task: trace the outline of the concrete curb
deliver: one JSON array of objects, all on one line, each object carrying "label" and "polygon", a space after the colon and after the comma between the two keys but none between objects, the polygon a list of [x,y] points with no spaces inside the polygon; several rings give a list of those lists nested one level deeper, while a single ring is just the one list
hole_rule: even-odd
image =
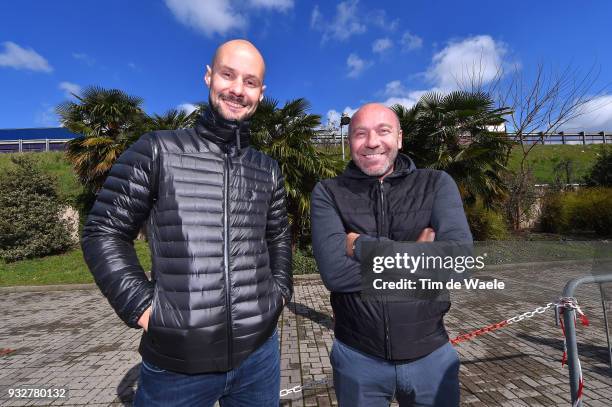
[{"label": "concrete curb", "polygon": [[[0,287],[0,293],[38,292],[62,291],[77,290],[85,290],[98,289],[95,283],[87,284],[74,284],[52,285],[28,286],[12,286]],[[477,273],[485,273],[490,270],[493,271],[510,268],[543,267],[558,265],[591,264],[593,259],[587,260],[564,260],[544,262],[538,262],[518,263],[494,265],[487,266],[482,270]],[[320,274],[307,274],[303,275],[294,275],[295,282],[305,281],[320,280]]]},{"label": "concrete curb", "polygon": [[97,289],[96,284],[92,283],[87,284],[74,284],[52,285],[28,286],[12,286],[0,287],[0,293],[7,293],[30,292],[38,292],[61,291],[80,290],[84,290]]}]

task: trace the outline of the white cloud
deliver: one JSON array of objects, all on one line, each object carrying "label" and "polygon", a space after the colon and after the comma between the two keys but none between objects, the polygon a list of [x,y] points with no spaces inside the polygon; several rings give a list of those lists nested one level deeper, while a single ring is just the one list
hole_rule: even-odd
[{"label": "white cloud", "polygon": [[380,38],[382,39],[378,39],[373,43],[372,47],[372,51],[375,53],[381,53],[387,50],[393,46],[393,45],[392,41],[388,38]]},{"label": "white cloud", "polygon": [[401,38],[400,42],[404,51],[410,51],[415,50],[421,48],[423,44],[423,40],[419,36],[412,34],[409,32],[405,32]]},{"label": "white cloud", "polygon": [[368,20],[377,26],[385,30],[390,31],[394,31],[399,25],[399,19],[391,20],[391,21],[387,19],[386,10],[376,10],[369,13]]},{"label": "white cloud", "polygon": [[603,131],[612,132],[612,95],[606,94],[594,98],[581,107],[581,115],[563,125],[563,130],[575,132],[582,131],[596,132]]},{"label": "white cloud", "polygon": [[188,114],[190,114],[197,109],[197,106],[193,104],[189,103],[184,103],[177,106],[177,110],[182,111],[183,111]]},{"label": "white cloud", "polygon": [[483,84],[492,81],[501,71],[503,64],[503,58],[507,52],[506,46],[501,42],[497,42],[487,34],[468,38],[458,42],[451,42],[433,57],[432,64],[426,73],[426,77],[432,81],[438,87],[446,91],[456,89],[459,84],[469,80],[472,75],[478,75]]},{"label": "white cloud", "polygon": [[351,53],[347,59],[347,66],[349,70],[347,76],[351,78],[356,78],[361,75],[364,70],[371,66],[371,62],[366,60],[361,59],[356,53]]},{"label": "white cloud", "polygon": [[82,62],[89,66],[93,66],[95,63],[95,59],[88,55],[84,53],[72,53],[73,58]]},{"label": "white cloud", "polygon": [[19,70],[23,69],[28,70],[44,72],[52,72],[53,68],[49,64],[47,60],[31,48],[26,49],[13,42],[8,41],[3,43],[4,47],[4,51],[0,55],[0,66],[4,66],[13,68]]},{"label": "white cloud", "polygon": [[358,110],[351,107],[347,105],[341,113],[334,109],[329,110],[327,113],[327,123],[328,127],[333,128],[338,128],[340,124],[340,119],[343,114],[351,117]]},{"label": "white cloud", "polygon": [[352,117],[354,114],[358,109],[359,108],[351,108],[350,106],[346,106],[344,110],[343,109],[343,113],[350,117]]},{"label": "white cloud", "polygon": [[79,95],[82,89],[78,84],[73,83],[65,81],[60,83],[58,87],[65,92],[65,96],[69,98],[73,97],[73,94]]},{"label": "white cloud", "polygon": [[327,112],[327,127],[333,128],[334,127],[338,127],[340,122],[341,115],[342,114],[337,111],[333,109]]},{"label": "white cloud", "polygon": [[407,91],[404,87],[399,80],[395,80],[386,84],[385,87],[384,94],[388,96],[393,96],[404,95],[408,92]]},{"label": "white cloud", "polygon": [[45,110],[38,110],[35,115],[35,121],[36,125],[43,127],[58,127],[60,124],[54,107],[52,107],[47,104],[43,104],[42,108]]},{"label": "white cloud", "polygon": [[205,1],[195,0],[165,0],[166,5],[180,22],[196,29],[211,37],[215,34],[224,34],[232,30],[245,28],[247,24],[247,20],[245,16],[236,12],[232,7],[229,0],[209,0]]},{"label": "white cloud", "polygon": [[347,0],[336,5],[336,14],[333,20],[329,22],[324,21],[323,17],[317,5],[311,15],[311,28],[316,29],[323,32],[323,42],[333,39],[344,41],[356,34],[360,34],[366,31],[366,26],[361,20],[358,14],[358,0]]},{"label": "white cloud", "polygon": [[379,102],[387,106],[392,106],[396,104],[399,104],[409,108],[418,102],[422,95],[431,91],[439,91],[438,87],[426,90],[410,90],[398,80],[390,81],[385,85],[385,89],[379,93],[385,100]]},{"label": "white cloud", "polygon": [[254,7],[274,9],[281,11],[286,11],[294,6],[294,0],[250,0],[250,4]]},{"label": "white cloud", "polygon": [[311,18],[310,25],[312,29],[316,29],[320,27],[317,26],[322,23],[322,16],[319,9],[318,5],[315,5],[311,14]]}]

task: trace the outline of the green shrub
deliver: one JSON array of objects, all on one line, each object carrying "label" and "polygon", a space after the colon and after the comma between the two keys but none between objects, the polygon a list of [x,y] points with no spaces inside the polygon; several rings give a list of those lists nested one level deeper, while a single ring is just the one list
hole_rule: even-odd
[{"label": "green shrub", "polygon": [[484,208],[480,202],[466,208],[466,215],[474,240],[480,241],[489,240],[504,240],[509,237],[508,226],[503,215],[495,210]]},{"label": "green shrub", "polygon": [[297,248],[293,254],[293,275],[310,274],[314,274],[318,273],[318,269],[314,258],[312,252],[311,247],[307,247],[309,248],[303,249]]},{"label": "green shrub", "polygon": [[61,207],[56,188],[56,182],[54,178],[41,172],[32,158],[23,156],[12,157],[13,166],[5,169],[0,175],[0,258],[8,262],[54,254],[62,253],[73,247],[67,223],[59,218]]},{"label": "green shrub", "polygon": [[585,188],[570,192],[561,192],[546,198],[542,209],[541,224],[543,230],[555,233],[586,232],[594,232],[601,236],[607,236],[612,234],[612,188]]},{"label": "green shrub", "polygon": [[541,231],[551,233],[561,233],[567,223],[566,217],[568,212],[564,210],[562,196],[563,198],[563,192],[547,193],[543,198],[539,222],[539,227]]},{"label": "green shrub", "polygon": [[612,149],[608,146],[602,146],[600,150],[597,154],[597,160],[584,180],[587,185],[591,186],[612,187]]}]

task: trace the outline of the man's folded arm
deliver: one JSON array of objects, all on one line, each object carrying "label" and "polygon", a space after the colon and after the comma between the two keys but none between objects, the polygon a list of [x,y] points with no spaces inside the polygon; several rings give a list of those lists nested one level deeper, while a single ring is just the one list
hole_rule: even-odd
[{"label": "man's folded arm", "polygon": [[[472,237],[466,217],[461,197],[455,181],[445,172],[441,171],[437,183],[431,217],[431,227],[435,233],[435,242],[450,242],[467,243],[468,245],[460,245],[456,247],[460,250],[452,253],[463,253],[467,254],[471,252]],[[417,255],[425,251],[431,254],[445,255],[450,254],[448,246],[431,246],[426,243],[413,243],[409,246],[404,245],[400,242],[396,242],[397,252],[408,252]],[[355,240],[354,258],[361,262],[363,258],[363,244],[367,242],[392,242],[392,240],[384,237],[378,238],[362,234]]]},{"label": "man's folded arm", "polygon": [[85,260],[98,286],[118,315],[127,325],[134,328],[138,327],[138,320],[142,314],[151,304],[153,296],[154,286],[147,278],[138,260],[133,243],[141,227],[148,217],[151,206],[151,177],[153,165],[153,148],[151,144],[155,142],[150,135],[144,135],[117,159],[98,194],[94,205],[88,216],[83,232],[81,243]]},{"label": "man's folded arm", "polygon": [[270,261],[270,265],[274,279],[284,298],[286,305],[291,300],[293,293],[292,264],[291,233],[288,221],[287,207],[286,202],[286,193],[284,185],[284,179],[277,164],[274,170],[275,187],[268,211],[266,231],[266,238]]},{"label": "man's folded arm", "polygon": [[[354,258],[348,256],[346,252],[346,242],[347,234],[334,202],[322,183],[318,183],[313,190],[311,198],[311,216],[313,251],[321,277],[327,289],[333,292],[356,292],[361,290],[360,262]],[[359,237],[358,241],[364,237]]]}]

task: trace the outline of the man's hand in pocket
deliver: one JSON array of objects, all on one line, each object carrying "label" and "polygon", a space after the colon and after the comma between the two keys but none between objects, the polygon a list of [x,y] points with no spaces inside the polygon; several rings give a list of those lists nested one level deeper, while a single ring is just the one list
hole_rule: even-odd
[{"label": "man's hand in pocket", "polygon": [[146,332],[148,332],[148,325],[150,317],[151,311],[151,307],[148,307],[143,313],[139,319],[138,321],[138,325],[142,327],[145,331]]}]

